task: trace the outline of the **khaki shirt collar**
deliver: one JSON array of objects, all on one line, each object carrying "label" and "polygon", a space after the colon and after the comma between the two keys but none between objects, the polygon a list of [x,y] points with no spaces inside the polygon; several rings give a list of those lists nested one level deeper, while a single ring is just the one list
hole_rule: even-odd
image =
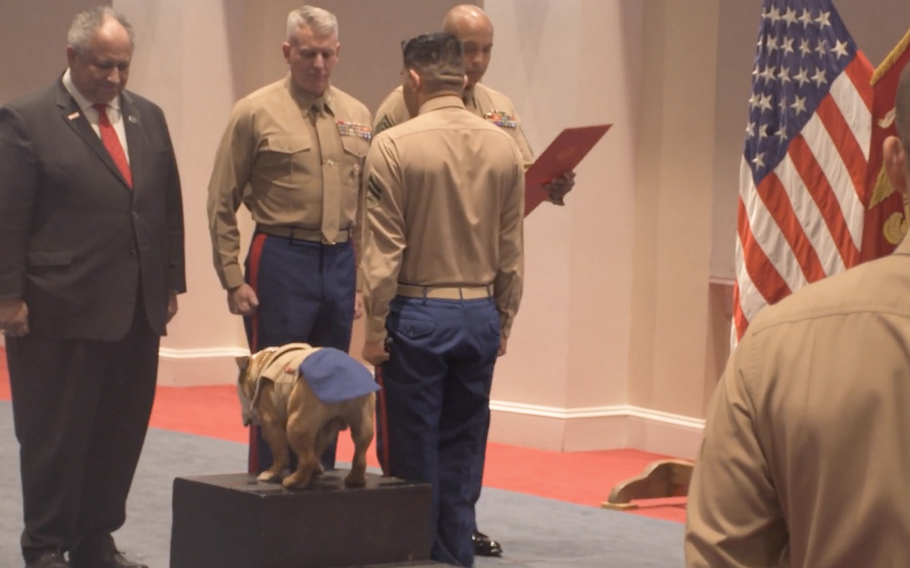
[{"label": "khaki shirt collar", "polygon": [[317,97],[303,91],[298,87],[289,72],[285,79],[285,86],[300,109],[307,112],[316,104],[324,105],[326,112],[335,115],[332,106],[333,98],[331,85],[327,86],[326,90],[321,97]]},{"label": "khaki shirt collar", "polygon": [[475,94],[476,85],[469,87],[465,89],[461,97],[466,106],[467,105],[474,100]]},{"label": "khaki shirt collar", "polygon": [[459,108],[464,109],[466,108],[464,102],[456,94],[443,94],[429,99],[422,104],[419,110],[419,115],[445,108]]},{"label": "khaki shirt collar", "polygon": [[910,255],[910,238],[905,236],[901,242],[897,247],[894,252],[894,254],[906,255]]}]

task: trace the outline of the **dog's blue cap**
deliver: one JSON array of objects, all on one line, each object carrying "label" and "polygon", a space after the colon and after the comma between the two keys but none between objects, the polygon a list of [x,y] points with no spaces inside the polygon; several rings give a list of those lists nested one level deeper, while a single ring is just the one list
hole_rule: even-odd
[{"label": "dog's blue cap", "polygon": [[314,393],[323,403],[332,404],[359,397],[376,391],[380,388],[367,368],[361,363],[344,352],[334,348],[325,347],[310,355],[300,364],[299,371],[309,384]]}]

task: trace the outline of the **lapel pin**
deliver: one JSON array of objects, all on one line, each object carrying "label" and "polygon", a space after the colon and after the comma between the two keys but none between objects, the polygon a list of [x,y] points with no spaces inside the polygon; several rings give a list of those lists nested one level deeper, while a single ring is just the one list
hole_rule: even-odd
[{"label": "lapel pin", "polygon": [[80,113],[79,112],[75,112],[69,115],[68,115],[67,119],[71,121],[77,119],[80,115]]},{"label": "lapel pin", "polygon": [[129,122],[133,124],[137,124],[138,122],[138,118],[134,115],[130,115],[128,118]]}]

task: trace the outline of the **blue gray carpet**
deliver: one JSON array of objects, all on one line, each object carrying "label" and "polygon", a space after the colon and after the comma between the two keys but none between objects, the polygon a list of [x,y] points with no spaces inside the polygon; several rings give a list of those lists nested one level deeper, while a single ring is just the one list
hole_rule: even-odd
[{"label": "blue gray carpet", "polygon": [[[485,489],[478,510],[479,527],[503,544],[505,556],[499,559],[478,558],[475,568],[679,568],[683,566],[682,544],[683,528],[680,524],[494,489]],[[246,461],[246,448],[241,444],[153,429],[149,434],[129,502],[127,524],[116,536],[118,545],[132,558],[142,560],[153,568],[168,568],[172,484],[175,477],[241,471]],[[0,402],[0,568],[15,568],[23,565],[17,544],[21,530],[21,497],[18,468],[18,447],[14,436],[10,402]]]}]

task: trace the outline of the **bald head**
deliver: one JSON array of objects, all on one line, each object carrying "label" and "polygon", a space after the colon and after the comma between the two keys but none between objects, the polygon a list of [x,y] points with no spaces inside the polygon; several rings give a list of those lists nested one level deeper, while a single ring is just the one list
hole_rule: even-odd
[{"label": "bald head", "polygon": [[444,32],[454,35],[461,41],[464,47],[464,60],[467,79],[467,87],[472,87],[481,80],[486,71],[489,64],[493,45],[493,25],[487,16],[479,7],[468,4],[462,4],[451,9],[446,16],[443,25]]},{"label": "bald head", "polygon": [[443,25],[443,31],[460,37],[463,32],[465,34],[477,31],[487,31],[492,34],[493,27],[491,22],[485,13],[479,7],[469,4],[462,4],[451,9],[446,16]]}]

